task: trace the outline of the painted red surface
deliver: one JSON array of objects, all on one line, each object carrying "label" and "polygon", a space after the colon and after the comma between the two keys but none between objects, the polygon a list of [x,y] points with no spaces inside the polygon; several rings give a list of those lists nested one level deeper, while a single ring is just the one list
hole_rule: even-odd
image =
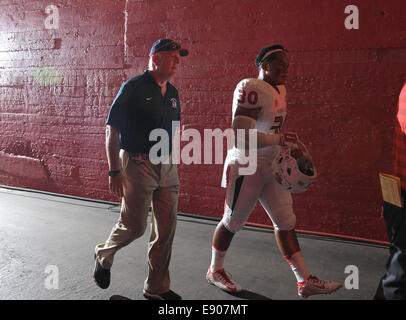
[{"label": "painted red surface", "polygon": [[[253,61],[260,48],[271,43],[281,43],[289,49],[291,61],[290,77],[287,84],[289,113],[285,131],[295,131],[311,151],[319,172],[319,179],[305,194],[293,196],[298,229],[387,241],[384,222],[381,216],[381,195],[377,172],[392,172],[391,151],[397,99],[406,74],[406,2],[398,0],[355,1],[328,0],[290,0],[286,1],[210,0],[206,1],[170,0],[134,1],[130,0],[48,1],[1,0],[0,9],[0,184],[37,189],[98,199],[117,201],[107,190],[107,167],[104,143],[104,124],[110,106],[122,82],[132,76],[140,73],[147,67],[147,55],[153,42],[160,37],[174,37],[191,51],[174,81],[180,92],[183,124],[199,130],[230,127],[232,94],[236,84],[241,78],[258,76]],[[222,215],[225,191],[220,188],[222,165],[180,165],[181,192],[179,211],[188,213],[218,217]],[[344,7],[349,4],[358,5],[360,21],[359,30],[346,30]],[[45,29],[46,8],[51,3],[59,9],[59,29]],[[269,225],[269,220],[259,205],[248,221]],[[51,80],[43,75],[52,75]]]}]

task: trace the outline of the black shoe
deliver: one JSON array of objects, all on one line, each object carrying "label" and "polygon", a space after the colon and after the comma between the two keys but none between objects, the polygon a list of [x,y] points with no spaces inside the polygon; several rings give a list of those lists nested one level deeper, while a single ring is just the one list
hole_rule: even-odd
[{"label": "black shoe", "polygon": [[105,289],[109,287],[110,283],[110,269],[104,269],[99,262],[95,253],[94,257],[95,261],[94,273],[93,277],[95,282],[100,288]]},{"label": "black shoe", "polygon": [[182,297],[177,294],[171,290],[167,292],[159,294],[154,294],[150,293],[145,290],[143,290],[143,294],[146,299],[151,300],[182,300]]}]

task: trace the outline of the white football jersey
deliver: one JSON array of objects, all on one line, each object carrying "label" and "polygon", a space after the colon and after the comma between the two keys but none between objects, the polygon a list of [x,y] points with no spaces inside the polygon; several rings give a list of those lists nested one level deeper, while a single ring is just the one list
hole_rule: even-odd
[{"label": "white football jersey", "polygon": [[[252,109],[261,108],[257,118],[255,129],[263,133],[269,134],[276,133],[280,133],[286,118],[287,111],[286,96],[286,90],[284,85],[277,86],[277,90],[267,82],[263,80],[252,78],[248,78],[240,81],[237,85],[234,92],[232,110],[232,120],[234,120],[236,110],[238,106],[245,108]],[[266,165],[269,161],[275,161],[280,149],[280,145],[271,146],[257,149],[257,165],[260,166]],[[244,156],[242,152],[235,147],[228,151],[223,172],[222,187],[227,186],[227,168],[230,163]]]},{"label": "white football jersey", "polygon": [[267,133],[280,133],[286,118],[287,111],[286,96],[286,90],[284,85],[277,86],[278,91],[266,81],[253,78],[249,78],[239,82],[234,92],[232,111],[232,118],[234,121],[235,112],[238,106],[250,109],[261,108],[260,112],[257,119],[255,128],[260,132]]}]

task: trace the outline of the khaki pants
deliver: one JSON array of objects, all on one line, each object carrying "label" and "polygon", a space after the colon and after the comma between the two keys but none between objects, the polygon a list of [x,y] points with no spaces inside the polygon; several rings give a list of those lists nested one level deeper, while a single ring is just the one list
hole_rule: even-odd
[{"label": "khaki pants", "polygon": [[143,235],[146,229],[149,208],[152,202],[151,230],[148,248],[148,259],[149,273],[143,288],[150,293],[163,293],[169,291],[170,287],[169,266],[171,256],[173,240],[176,228],[179,187],[179,183],[176,164],[162,164],[154,165],[148,160],[135,161],[129,158],[129,153],[121,149],[120,156],[124,182],[123,196],[119,221],[113,228],[109,237],[105,243],[96,246],[96,255],[103,268],[111,269],[115,253],[120,249]]}]

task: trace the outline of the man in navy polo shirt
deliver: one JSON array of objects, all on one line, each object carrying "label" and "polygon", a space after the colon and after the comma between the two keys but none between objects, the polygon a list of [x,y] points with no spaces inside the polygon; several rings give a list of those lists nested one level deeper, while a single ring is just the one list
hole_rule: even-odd
[{"label": "man in navy polo shirt", "polygon": [[[122,198],[120,217],[106,242],[95,246],[95,260],[94,279],[97,285],[105,290],[110,284],[110,274],[115,252],[143,235],[146,229],[149,209],[152,201],[153,211],[151,217],[151,232],[148,249],[148,260],[149,272],[144,284],[143,294],[147,299],[164,300],[182,299],[170,289],[169,267],[176,224],[179,184],[176,164],[171,161],[172,140],[173,136],[172,123],[180,120],[180,107],[178,91],[169,81],[176,73],[179,67],[180,57],[188,55],[188,51],[171,39],[160,39],[153,44],[150,52],[149,67],[144,73],[125,82],[121,88],[111,107],[106,124],[106,147],[109,169],[109,187],[112,192]],[[169,137],[169,145],[158,155],[162,161],[158,164],[150,158],[150,150],[156,142],[150,139],[151,132],[157,129],[165,130]]]}]

